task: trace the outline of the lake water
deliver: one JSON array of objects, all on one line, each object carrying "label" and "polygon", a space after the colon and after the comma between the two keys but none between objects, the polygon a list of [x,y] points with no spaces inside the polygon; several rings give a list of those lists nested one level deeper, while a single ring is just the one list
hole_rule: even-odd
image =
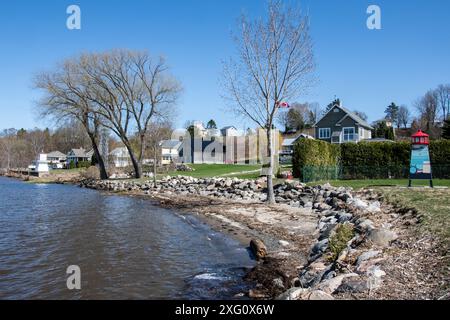
[{"label": "lake water", "polygon": [[[239,243],[213,230],[193,216],[182,216],[171,211],[154,206],[150,201],[144,199],[113,195],[67,185],[51,185],[31,184],[0,177],[0,299],[227,299],[248,289],[242,279],[245,267],[251,267],[254,263],[249,257],[246,248]],[[79,265],[81,272],[81,290],[68,290],[66,285],[67,277],[66,270],[69,265]]]}]

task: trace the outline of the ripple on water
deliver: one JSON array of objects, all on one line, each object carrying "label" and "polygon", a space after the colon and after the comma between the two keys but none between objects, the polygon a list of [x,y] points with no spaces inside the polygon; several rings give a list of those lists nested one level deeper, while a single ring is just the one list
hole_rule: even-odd
[{"label": "ripple on water", "polygon": [[[0,240],[0,297],[8,299],[110,299],[123,298],[127,299],[186,298],[195,299],[230,298],[247,288],[242,279],[244,268],[253,265],[245,249],[238,243],[212,230],[192,216],[181,216],[162,208],[156,207],[147,201],[130,197],[114,196],[73,186],[57,185],[32,185],[9,179],[0,178],[0,229],[2,233]],[[70,291],[66,289],[66,267],[73,264],[81,267],[82,291]]]}]

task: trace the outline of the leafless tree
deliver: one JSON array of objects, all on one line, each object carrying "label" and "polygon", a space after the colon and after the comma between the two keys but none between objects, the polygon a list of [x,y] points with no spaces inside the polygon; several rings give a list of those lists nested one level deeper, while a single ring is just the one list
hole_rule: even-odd
[{"label": "leafless tree", "polygon": [[238,51],[237,59],[231,59],[224,67],[224,78],[225,98],[236,113],[250,119],[266,131],[268,145],[267,174],[267,200],[270,204],[275,202],[273,189],[274,155],[272,136],[273,126],[280,102],[287,101],[298,98],[312,83],[311,73],[314,67],[312,44],[310,37],[308,15],[302,13],[299,9],[287,6],[281,1],[269,1],[268,6],[267,17],[250,21],[244,14],[239,22],[240,32],[235,38]]},{"label": "leafless tree", "polygon": [[445,120],[449,117],[450,113],[450,84],[446,84],[448,85],[439,85],[435,91],[435,92],[439,106],[442,116],[442,120]]},{"label": "leafless tree", "polygon": [[86,79],[82,72],[78,58],[72,60],[67,60],[62,64],[53,72],[44,72],[40,74],[35,78],[34,82],[36,89],[41,89],[44,93],[38,104],[42,117],[48,117],[53,118],[57,124],[62,121],[75,120],[82,124],[88,135],[91,141],[92,147],[99,166],[101,179],[107,179],[108,177],[105,166],[105,161],[100,154],[98,146],[99,130],[101,125],[99,115],[95,113],[92,102],[87,99],[87,94]]},{"label": "leafless tree", "polygon": [[[156,119],[165,119],[171,116],[182,88],[179,83],[169,72],[164,58],[153,59],[148,53],[125,50],[116,50],[99,54],[87,54],[82,56],[80,65],[84,76],[87,90],[87,98],[95,107],[94,113],[101,117],[103,124],[114,132],[121,140],[129,152],[134,169],[136,178],[140,178],[142,174],[142,162],[144,155],[147,131],[150,123]],[[137,151],[136,153],[129,138],[135,133],[138,137]]]},{"label": "leafless tree", "polygon": [[397,117],[398,117],[397,122],[399,125],[403,125],[403,128],[407,128],[407,126],[409,122],[411,117],[410,112],[407,106],[405,105],[401,105],[399,108],[398,114]]},{"label": "leafless tree", "polygon": [[320,107],[319,103],[315,102],[309,104],[309,108],[308,121],[311,126],[315,125],[319,119],[319,117],[322,113],[322,109]]},{"label": "leafless tree", "polygon": [[353,113],[362,119],[362,120],[367,121],[368,117],[364,112],[358,110],[354,110]]},{"label": "leafless tree", "polygon": [[169,121],[165,121],[161,122],[152,122],[148,124],[146,136],[146,145],[148,149],[150,157],[153,159],[153,180],[156,184],[156,179],[158,160],[161,156],[161,151],[160,153],[161,148],[160,144],[162,140],[170,139],[173,128],[173,124]]},{"label": "leafless tree", "polygon": [[426,124],[426,130],[430,130],[435,124],[437,118],[438,112],[438,104],[436,92],[434,90],[430,90],[422,97],[417,100],[414,105],[418,112],[421,118]]}]

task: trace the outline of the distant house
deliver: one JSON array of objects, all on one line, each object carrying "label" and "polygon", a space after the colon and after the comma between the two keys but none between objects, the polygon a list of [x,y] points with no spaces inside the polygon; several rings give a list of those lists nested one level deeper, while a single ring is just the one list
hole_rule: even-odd
[{"label": "distant house", "polygon": [[284,139],[282,143],[280,152],[280,156],[285,155],[293,155],[294,145],[299,139],[315,139],[312,136],[304,133],[302,133],[296,137],[292,138]]},{"label": "distant house", "polygon": [[168,164],[180,162],[181,156],[180,151],[182,144],[182,142],[178,140],[164,140],[160,142],[161,152],[161,164],[164,165],[168,165]]},{"label": "distant house", "polygon": [[373,127],[354,113],[346,109],[340,104],[335,104],[315,125],[315,133],[316,139],[327,141],[331,143],[360,142],[360,141],[372,138],[372,131]]},{"label": "distant house", "polygon": [[130,166],[131,166],[132,162],[131,163],[131,158],[128,151],[126,147],[118,147],[111,151],[109,155],[110,156],[110,160],[116,169],[117,168],[124,168]]},{"label": "distant house", "polygon": [[47,154],[47,160],[50,168],[55,169],[62,169],[66,167],[66,164],[67,156],[63,153],[59,151],[53,151]]},{"label": "distant house", "polygon": [[223,127],[220,131],[222,136],[228,137],[231,136],[239,136],[239,131],[233,126],[225,126],[227,127]]},{"label": "distant house", "polygon": [[88,151],[82,148],[78,148],[80,149],[72,149],[68,152],[66,162],[68,168],[72,162],[77,166],[80,162],[92,161],[93,151],[94,150]]},{"label": "distant house", "polygon": [[28,166],[28,167],[29,172],[37,173],[38,176],[46,174],[49,172],[49,165],[48,161],[47,154],[39,154],[38,158],[32,162],[32,164]]}]

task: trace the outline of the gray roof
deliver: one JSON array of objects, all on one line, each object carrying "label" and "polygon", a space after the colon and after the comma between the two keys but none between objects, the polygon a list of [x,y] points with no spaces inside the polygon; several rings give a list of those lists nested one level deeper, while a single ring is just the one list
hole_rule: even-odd
[{"label": "gray roof", "polygon": [[221,129],[222,130],[233,129],[231,128],[235,129],[237,129],[233,126],[226,126]]},{"label": "gray roof", "polygon": [[94,153],[93,150],[86,152],[86,150],[82,148],[78,148],[80,149],[71,149],[68,154],[68,157],[70,153],[71,155],[69,156],[73,156],[79,158],[87,158],[92,157],[93,153]]},{"label": "gray roof", "polygon": [[63,153],[59,151],[53,151],[47,154],[48,159],[49,158],[66,158],[66,155]]},{"label": "gray roof", "polygon": [[168,149],[175,149],[179,148],[179,146],[183,143],[178,140],[164,140],[160,142],[160,146],[163,148]]},{"label": "gray roof", "polygon": [[315,127],[317,124],[317,123],[327,116],[330,111],[337,107],[344,111],[345,113],[360,125],[369,129],[374,129],[368,122],[364,120],[353,112],[352,112],[344,107],[341,106],[336,104],[327,112],[326,112],[324,116],[323,116],[316,122]]},{"label": "gray roof", "polygon": [[373,128],[368,122],[364,120],[353,112],[352,112],[345,108],[341,106],[336,106],[342,109],[345,112],[360,125],[370,129],[374,129]]}]

